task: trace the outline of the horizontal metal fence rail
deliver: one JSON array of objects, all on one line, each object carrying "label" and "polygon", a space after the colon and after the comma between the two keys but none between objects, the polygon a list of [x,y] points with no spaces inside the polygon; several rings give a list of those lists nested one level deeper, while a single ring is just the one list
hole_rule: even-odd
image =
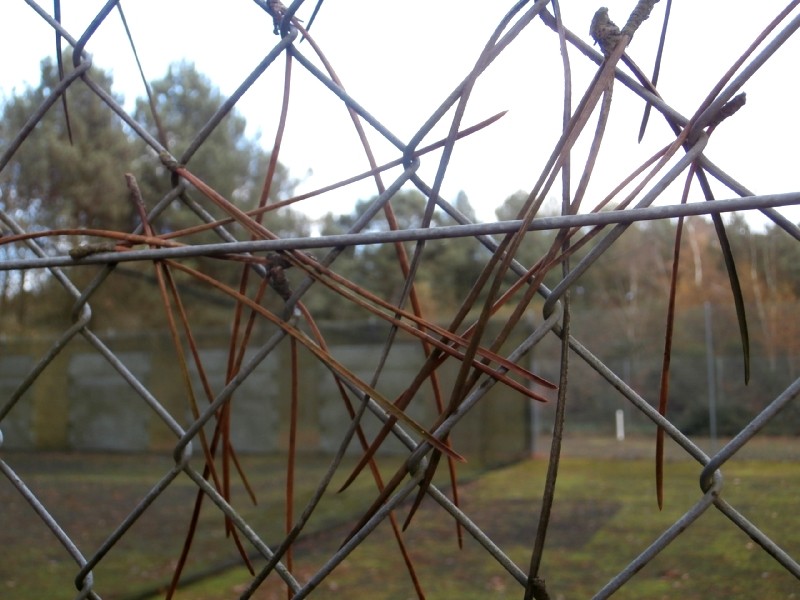
[{"label": "horizontal metal fence rail", "polygon": [[[172,433],[174,466],[163,474],[125,519],[107,528],[105,542],[96,547],[80,548],[14,467],[14,454],[2,456],[0,471],[53,534],[75,565],[75,598],[102,598],[103,586],[96,586],[93,572],[141,516],[184,473],[267,563],[241,590],[241,598],[252,597],[268,577],[279,577],[297,599],[315,595],[328,576],[399,507],[415,495],[424,479],[434,440],[445,440],[513,365],[523,364],[525,356],[544,339],[561,338],[576,359],[581,360],[698,463],[697,502],[661,534],[643,547],[630,549],[635,555],[594,597],[607,598],[626,585],[637,572],[708,511],[717,510],[787,571],[800,580],[800,566],[795,558],[754,524],[754,516],[738,509],[726,499],[723,471],[727,463],[800,394],[800,379],[790,382],[737,436],[713,455],[709,455],[569,332],[565,294],[582,272],[611,247],[629,223],[737,211],[761,211],[788,235],[800,241],[800,230],[774,209],[800,203],[800,191],[756,196],[704,156],[705,133],[682,139],[687,151],[642,197],[635,207],[590,214],[574,214],[475,224],[439,195],[449,153],[457,142],[451,135],[432,186],[417,174],[421,158],[415,154],[423,137],[455,107],[453,131],[457,130],[471,89],[489,63],[506,50],[524,30],[560,37],[540,23],[559,30],[549,1],[515,3],[475,67],[406,144],[314,62],[295,16],[305,1],[297,0],[287,8],[271,0],[256,3],[263,8],[268,30],[275,26],[278,41],[180,157],[174,157],[113,96],[88,75],[92,60],[83,49],[101,23],[110,18],[118,2],[109,0],[86,32],[68,32],[41,5],[25,0],[42,19],[41,26],[58,33],[74,50],[74,68],[50,94],[8,145],[0,150],[0,172],[8,166],[33,129],[71,86],[88,86],[134,133],[159,155],[159,160],[179,177],[183,163],[191,167],[191,157],[247,90],[286,53],[398,151],[405,167],[346,234],[316,237],[240,240],[222,226],[215,227],[220,243],[120,251],[104,246],[75,246],[73,254],[54,255],[37,241],[42,232],[26,231],[9,211],[0,212],[6,235],[18,235],[33,255],[0,262],[0,270],[21,271],[46,269],[72,299],[73,322],[38,360],[12,394],[0,399],[0,432],[7,416],[20,402],[39,376],[74,339],[82,337]],[[202,256],[248,256],[271,251],[287,252],[320,247],[331,251],[320,264],[331,267],[344,246],[470,237],[491,251],[508,249],[498,237],[519,231],[566,230],[599,225],[611,226],[583,260],[552,289],[540,283],[536,291],[544,302],[544,313],[493,375],[484,375],[463,399],[425,438],[405,421],[392,422],[391,434],[407,447],[407,476],[315,573],[301,578],[286,565],[286,553],[326,491],[351,440],[357,435],[358,418],[342,433],[336,456],[285,540],[267,540],[233,507],[204,471],[200,436],[244,382],[290,335],[281,327],[249,355],[236,374],[188,424],[140,380],[93,327],[92,295],[108,281],[102,273],[83,289],[74,283],[74,270],[133,261],[141,262],[174,260]],[[455,221],[453,226],[377,232],[364,230],[394,194],[405,185],[414,186]],[[431,484],[426,492],[492,556],[519,587],[519,596],[545,598],[544,584],[534,566],[520,565],[441,489]],[[700,165],[742,197],[704,202],[651,206],[668,184],[693,164]],[[800,26],[800,16],[795,16],[698,115],[695,123],[706,124]],[[615,70],[617,83],[627,86],[680,127],[691,122],[621,67]],[[367,411],[386,423],[391,421],[386,405],[370,395],[360,381],[344,379],[342,383]],[[566,29],[561,38],[601,66],[609,58]],[[197,186],[184,180],[149,213],[152,221],[180,194]],[[313,288],[311,277],[297,286],[288,301],[289,308]],[[509,259],[510,271],[525,277],[528,267]],[[214,221],[199,202],[194,208],[199,220]],[[391,347],[391,334],[384,357]]]}]

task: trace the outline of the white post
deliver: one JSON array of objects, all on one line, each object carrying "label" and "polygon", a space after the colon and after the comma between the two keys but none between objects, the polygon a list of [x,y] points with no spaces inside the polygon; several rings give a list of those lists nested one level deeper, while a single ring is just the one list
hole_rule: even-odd
[{"label": "white post", "polygon": [[616,438],[618,441],[622,441],[625,439],[624,424],[624,413],[622,409],[617,409],[615,414],[616,418]]}]

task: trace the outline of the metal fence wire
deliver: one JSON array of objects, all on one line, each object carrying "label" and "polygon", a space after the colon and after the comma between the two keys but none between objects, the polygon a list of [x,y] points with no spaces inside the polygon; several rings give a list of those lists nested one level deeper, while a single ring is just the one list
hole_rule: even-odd
[{"label": "metal fence wire", "polygon": [[[42,118],[59,110],[67,89],[88,88],[152,150],[149,160],[161,166],[173,189],[161,199],[140,198],[135,179],[127,180],[139,224],[133,231],[88,230],[79,223],[66,223],[59,232],[35,223],[26,225],[3,198],[3,245],[24,247],[28,253],[6,254],[0,268],[13,273],[45,273],[71,297],[72,320],[13,390],[0,400],[0,431],[10,414],[29,400],[26,393],[63,350],[82,337],[173,434],[172,464],[121,521],[97,523],[105,535],[103,543],[88,546],[66,530],[58,497],[43,497],[14,464],[16,454],[5,452],[0,470],[75,562],[76,598],[102,598],[102,578],[94,578],[110,554],[136,531],[133,525],[178,484],[191,483],[207,510],[216,511],[254,568],[237,592],[242,598],[259,597],[267,582],[281,581],[293,598],[336,594],[324,582],[382,523],[391,522],[402,548],[402,532],[394,516],[401,510],[413,518],[415,499],[430,498],[500,565],[523,598],[542,598],[571,593],[546,577],[548,516],[558,505],[558,467],[569,388],[568,364],[582,361],[698,464],[696,502],[655,538],[643,541],[622,540],[633,556],[593,597],[606,598],[618,591],[682,533],[714,512],[725,516],[719,527],[739,528],[783,569],[800,580],[799,562],[757,526],[759,506],[738,507],[726,494],[723,472],[727,463],[798,396],[800,379],[784,382],[785,388],[726,445],[710,456],[660,412],[657,398],[645,398],[570,332],[569,291],[634,222],[708,215],[722,225],[725,212],[762,213],[785,236],[800,241],[800,229],[777,209],[800,203],[798,190],[757,196],[703,153],[713,130],[733,124],[744,97],[736,95],[795,33],[800,21],[791,3],[687,118],[667,102],[624,52],[654,3],[639,2],[624,28],[613,25],[605,8],[598,11],[592,23],[563,23],[557,1],[515,2],[489,39],[476,42],[479,56],[472,69],[408,140],[403,140],[340,83],[307,29],[314,3],[297,0],[287,7],[272,0],[257,0],[268,36],[274,29],[274,45],[179,157],[152,133],[92,73],[91,38],[106,23],[123,15],[120,1],[107,1],[85,32],[67,31],[46,8],[27,0],[40,23],[72,48],[71,66],[0,152],[0,174],[10,168]],[[346,234],[278,238],[262,223],[260,212],[247,212],[204,183],[204,172],[194,172],[192,158],[251,87],[264,76],[288,65],[314,78],[341,101],[364,143],[378,194]],[[564,61],[596,64],[596,74],[576,103],[565,93],[564,128],[516,220],[475,223],[439,194],[450,159],[467,128],[461,122],[473,90],[487,68],[524,35],[544,37],[571,50]],[[219,469],[223,460],[226,479],[235,455],[225,440],[225,411],[235,394],[272,354],[288,345],[309,353],[330,372],[353,418],[339,434],[339,447],[296,513],[291,513],[284,538],[271,540],[235,503]],[[245,325],[240,322],[231,355],[243,357],[219,389],[187,389],[184,407],[148,388],[94,326],[92,301],[118,266],[133,262],[151,265],[171,308],[179,315],[181,293],[174,278],[190,277],[236,302],[245,318],[269,323],[272,334],[244,353]],[[484,532],[448,487],[432,481],[435,470],[458,462],[458,447],[448,440],[494,386],[535,397],[543,384],[529,369],[529,353],[555,338],[560,366],[550,461],[542,496],[530,500],[530,520],[539,522],[529,541],[525,565]],[[651,121],[667,122],[672,131],[661,153],[646,162],[624,196],[614,197],[614,208],[579,207],[611,102],[611,88],[632,92],[652,108]],[[379,480],[338,547],[312,570],[293,570],[291,554],[324,500],[350,471],[345,449],[361,443],[366,468],[386,435],[397,438],[408,450],[387,481]],[[365,377],[349,369],[318,336],[303,303],[325,285],[386,323],[378,368]],[[471,294],[450,315],[447,327],[427,320],[414,292],[415,275],[438,241],[466,237],[488,250]],[[384,300],[336,275],[337,259],[347,247],[398,243],[398,263],[406,283],[399,299]],[[384,363],[400,333],[419,339],[424,361],[400,398],[386,398],[379,390]],[[419,190],[428,203],[419,228],[370,227],[391,213],[392,199],[403,186]],[[280,309],[264,308],[258,295],[221,283],[219,269],[204,273],[201,258],[218,257],[227,268],[259,278],[281,298]],[[172,376],[186,379],[189,367],[202,374],[203,364],[193,342],[191,317],[183,314],[172,323],[178,348]],[[180,244],[159,226],[162,216],[179,207],[218,236],[216,243],[194,243],[187,235]],[[455,376],[438,392],[440,417],[421,424],[406,410],[429,380],[437,388],[442,365],[455,366]],[[543,230],[559,232],[555,242],[536,264],[523,264],[514,259],[521,244]],[[703,200],[686,202],[665,192],[669,184],[690,173],[701,185]],[[394,148],[393,170],[378,168],[366,139],[378,137]],[[427,152],[422,143],[436,125],[447,124],[439,154]],[[593,142],[586,164],[570,165],[569,154],[580,140]],[[564,197],[561,215],[543,216],[539,210],[548,194]],[[359,425],[375,418],[386,424],[376,438],[364,437]],[[503,302],[502,332],[487,333],[489,318]],[[352,44],[358,44],[356,33],[372,17],[352,13]],[[190,396],[209,396],[187,420]],[[434,210],[447,215],[451,225],[431,227]],[[320,12],[315,28],[324,28],[324,12],[342,9],[330,1]],[[513,332],[523,340],[509,352],[502,343]],[[709,179],[729,193],[721,200],[712,195]],[[42,243],[56,233],[68,241],[55,246]],[[422,178],[425,163],[435,165],[433,180]],[[95,506],[116,501],[110,497],[86,498]],[[544,286],[544,274],[558,274],[556,285]],[[514,274],[516,294],[507,294],[509,273]],[[416,593],[423,598],[425,582],[414,578]],[[742,152],[765,152],[741,140]],[[597,130],[585,127],[593,115],[599,115]],[[518,152],[523,149],[491,148],[486,153]],[[310,255],[313,249],[326,251],[319,261]],[[425,6],[409,5],[423,17]],[[120,177],[131,168],[121,163]],[[591,28],[595,44],[583,32]]]}]

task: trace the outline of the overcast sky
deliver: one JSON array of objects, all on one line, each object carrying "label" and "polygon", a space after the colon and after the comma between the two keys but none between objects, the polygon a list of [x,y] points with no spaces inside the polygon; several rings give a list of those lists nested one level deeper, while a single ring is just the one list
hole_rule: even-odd
[{"label": "overcast sky", "polygon": [[[352,96],[399,138],[407,141],[470,70],[491,32],[514,1],[434,0],[427,2],[356,0],[326,0],[311,31]],[[473,93],[464,121],[467,126],[505,109],[510,112],[496,124],[458,144],[443,186],[443,196],[452,200],[460,189],[466,192],[481,219],[493,219],[495,209],[509,194],[532,187],[559,134],[563,83],[557,37],[537,20],[501,55],[480,80]],[[277,42],[270,18],[252,0],[140,0],[122,3],[148,79],[162,78],[170,62],[188,58],[228,96]],[[792,38],[746,87],[748,105],[715,132],[706,153],[712,160],[757,194],[800,190],[800,170],[797,166],[797,68],[800,40]],[[675,2],[659,87],[667,102],[688,117],[735,59],[785,4],[765,0],[755,3]],[[288,125],[280,159],[301,182],[299,191],[307,191],[366,170],[367,163],[342,103],[301,67],[295,63]],[[591,207],[636,165],[675,137],[655,113],[643,144],[635,142],[643,103],[618,85],[604,149],[586,205]],[[38,84],[40,59],[54,54],[53,30],[21,0],[4,0],[0,92],[5,97],[26,84]],[[124,95],[128,105],[144,93],[117,11],[113,12],[86,46],[97,66],[114,72],[115,91]],[[274,64],[238,105],[253,135],[259,134],[266,148],[272,145],[282,91],[283,59]],[[647,73],[651,71],[665,4],[663,0],[635,37],[628,52]],[[356,200],[375,194],[371,183],[308,201],[303,208],[309,215],[349,211]],[[61,0],[64,25],[77,39],[104,2]],[[583,1],[562,2],[565,24],[586,41],[595,4]],[[571,53],[575,104],[595,70],[593,64],[575,51]],[[607,1],[611,18],[623,25],[635,1]],[[397,158],[396,150],[369,130],[379,163]],[[439,155],[434,153],[423,161],[423,177],[432,183]],[[444,120],[424,142],[431,142],[445,135],[450,120]],[[316,0],[308,0],[297,16],[307,19]],[[585,146],[579,146],[572,164],[580,165]],[[781,209],[796,222],[800,215],[795,209]],[[310,55],[312,47],[304,42],[300,49]]]}]

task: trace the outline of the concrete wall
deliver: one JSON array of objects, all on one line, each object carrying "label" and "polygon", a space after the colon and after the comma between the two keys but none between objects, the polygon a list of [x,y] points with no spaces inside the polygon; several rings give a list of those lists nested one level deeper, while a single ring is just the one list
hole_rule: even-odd
[{"label": "concrete wall", "polygon": [[[7,413],[0,423],[5,448],[135,452],[168,450],[175,446],[176,437],[154,410],[151,402],[156,401],[184,428],[193,421],[192,396],[200,412],[209,404],[199,371],[185,347],[191,392],[169,336],[150,332],[142,335],[100,336],[120,363],[115,365],[79,336],[71,340],[20,395],[20,386],[53,345],[53,340],[5,340],[0,343],[0,414]],[[231,434],[235,447],[241,452],[272,452],[286,450],[288,440],[291,390],[289,344],[287,339],[244,380],[231,399]],[[528,441],[528,401],[498,385],[457,428],[453,441],[459,452],[482,462],[503,462],[526,454]],[[298,444],[301,451],[334,452],[351,420],[329,370],[300,346],[300,394]],[[402,340],[392,350],[377,389],[391,400],[399,396],[416,374],[424,358],[418,341]],[[382,347],[361,333],[334,336],[330,349],[335,358],[364,380],[370,381]],[[227,337],[222,334],[205,334],[199,342],[202,367],[213,396],[223,390],[227,365]],[[422,425],[430,426],[438,415],[430,385],[425,384],[407,412]],[[440,370],[445,403],[458,365],[454,361]],[[369,438],[377,432],[381,423],[369,414],[363,423]],[[383,449],[388,452],[403,451],[400,442],[390,438]],[[214,420],[205,429],[212,436]],[[348,451],[359,451],[355,441]],[[266,337],[251,346],[257,349]],[[253,352],[244,357],[246,365]]]}]

